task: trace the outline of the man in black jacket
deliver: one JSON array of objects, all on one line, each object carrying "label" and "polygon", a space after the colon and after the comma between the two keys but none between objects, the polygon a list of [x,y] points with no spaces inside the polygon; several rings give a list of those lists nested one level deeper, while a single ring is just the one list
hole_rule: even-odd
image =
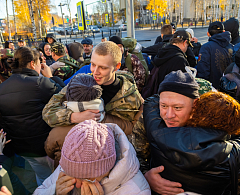
[{"label": "man in black jacket", "polygon": [[[151,96],[152,95],[157,93],[158,88],[159,84],[163,81],[165,76],[171,72],[174,71],[180,70],[184,72],[186,72],[186,71],[185,67],[190,65],[189,64],[185,53],[187,50],[189,45],[192,46],[190,42],[190,34],[184,30],[180,30],[175,32],[170,42],[170,44],[163,48],[159,50],[157,56],[155,57],[153,62],[155,66],[150,75],[149,76],[147,83],[143,89],[142,94],[144,99]],[[194,55],[193,58],[195,59]]]},{"label": "man in black jacket", "polygon": [[198,84],[191,74],[182,72],[180,71],[174,71],[167,75],[159,87],[158,95],[155,95],[145,100],[143,113],[144,119],[144,124],[151,149],[151,170],[146,173],[145,176],[152,190],[152,195],[161,194],[177,194],[184,191],[183,190],[207,195],[218,194],[224,194],[222,193],[228,191],[231,186],[232,194],[236,194],[233,187],[231,178],[231,168],[228,167],[231,162],[231,156],[235,159],[240,149],[238,139],[232,140],[230,135],[223,131],[215,129],[196,127],[185,127],[194,106],[195,102],[199,96],[199,88]]}]

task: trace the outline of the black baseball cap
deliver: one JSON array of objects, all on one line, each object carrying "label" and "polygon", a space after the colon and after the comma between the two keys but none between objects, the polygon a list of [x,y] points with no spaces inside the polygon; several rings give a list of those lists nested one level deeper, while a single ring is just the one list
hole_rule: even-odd
[{"label": "black baseball cap", "polygon": [[113,36],[108,40],[113,42],[114,42],[114,43],[123,45],[124,46],[121,38],[117,36]]},{"label": "black baseball cap", "polygon": [[93,43],[91,39],[86,38],[82,40],[81,43],[81,44],[85,44],[92,45]]},{"label": "black baseball cap", "polygon": [[193,47],[193,46],[191,43],[190,35],[191,37],[190,33],[184,30],[178,30],[174,33],[173,38],[178,38],[183,40],[187,40],[189,45],[189,46]]},{"label": "black baseball cap", "polygon": [[210,23],[208,30],[209,33],[211,30],[224,30],[224,26],[221,22],[217,21]]},{"label": "black baseball cap", "polygon": [[20,38],[19,37],[18,42],[24,42],[26,40],[22,38]]}]

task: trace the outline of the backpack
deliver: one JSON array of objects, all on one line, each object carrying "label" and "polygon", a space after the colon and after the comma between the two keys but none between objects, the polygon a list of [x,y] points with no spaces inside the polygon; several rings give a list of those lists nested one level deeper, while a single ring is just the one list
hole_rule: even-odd
[{"label": "backpack", "polygon": [[[128,48],[128,50],[130,54],[126,57],[125,61],[126,63],[126,65],[130,72],[131,72],[132,68],[128,66],[130,65],[128,64],[131,64],[131,54],[133,54],[137,56],[143,65],[145,69],[146,78],[146,80],[149,74],[148,66],[142,54],[141,49],[141,45],[139,44],[137,44],[137,40],[129,37],[124,37],[126,38],[122,38],[122,43],[123,41],[124,48]],[[136,48],[137,47],[139,48]]]}]

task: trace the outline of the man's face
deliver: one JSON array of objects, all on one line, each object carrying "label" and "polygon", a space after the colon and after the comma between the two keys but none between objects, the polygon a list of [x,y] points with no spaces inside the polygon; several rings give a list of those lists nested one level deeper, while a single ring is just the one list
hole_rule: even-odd
[{"label": "man's face", "polygon": [[52,44],[54,41],[52,37],[48,37],[47,39],[48,43]]},{"label": "man's face", "polygon": [[160,102],[159,100],[160,114],[161,118],[166,122],[167,127],[180,127],[185,126],[186,123],[190,116],[193,106],[193,104],[195,100],[180,94],[173,92],[165,91],[160,93]]},{"label": "man's face", "polygon": [[83,44],[84,49],[84,53],[88,55],[92,52],[93,45]]},{"label": "man's face", "polygon": [[115,79],[115,71],[117,71],[119,67],[117,66],[116,68],[116,64],[113,64],[113,59],[111,55],[109,54],[105,56],[99,55],[97,53],[93,52],[92,54],[91,61],[91,71],[96,82],[100,85],[108,85],[113,83]]},{"label": "man's face", "polygon": [[26,42],[21,41],[19,43],[18,41],[18,46],[21,47],[25,46],[27,44],[23,44]]},{"label": "man's face", "polygon": [[14,44],[13,43],[9,43],[9,48],[13,50],[15,49]]},{"label": "man's face", "polygon": [[122,54],[124,53],[124,48],[122,44],[117,44],[120,49]]}]

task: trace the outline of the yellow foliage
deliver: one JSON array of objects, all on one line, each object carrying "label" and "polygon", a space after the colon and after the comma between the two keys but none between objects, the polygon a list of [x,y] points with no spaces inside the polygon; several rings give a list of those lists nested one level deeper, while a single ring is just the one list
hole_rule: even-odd
[{"label": "yellow foliage", "polygon": [[[31,21],[28,4],[27,5],[27,0],[14,0],[14,4],[16,15],[17,25],[17,29],[23,30],[27,30],[31,29]],[[39,14],[39,8],[40,6],[40,11],[41,17],[43,22],[49,23],[51,19],[51,17],[49,17],[50,7],[50,0],[32,0],[32,5],[34,13],[34,18],[36,27],[37,29],[40,27],[38,27],[40,19]]]},{"label": "yellow foliage", "polygon": [[148,5],[147,5],[146,9],[151,10],[152,10],[153,13],[157,13],[161,16],[163,16],[163,13],[164,15],[167,9],[167,1],[165,0],[150,0]]}]

